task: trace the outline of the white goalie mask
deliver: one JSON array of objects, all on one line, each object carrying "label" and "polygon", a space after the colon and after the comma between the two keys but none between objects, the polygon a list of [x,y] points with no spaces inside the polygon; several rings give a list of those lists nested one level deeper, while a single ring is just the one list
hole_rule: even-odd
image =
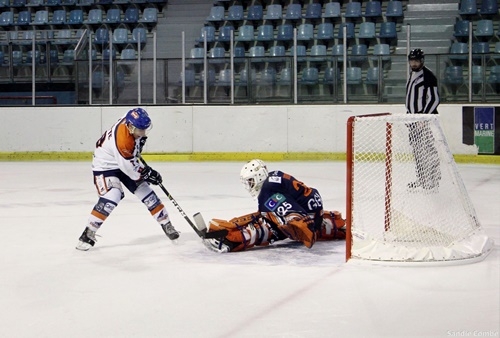
[{"label": "white goalie mask", "polygon": [[245,164],[240,173],[240,179],[246,190],[250,193],[252,197],[256,198],[259,194],[261,189],[264,182],[268,176],[268,171],[265,163],[259,159],[255,159]]}]

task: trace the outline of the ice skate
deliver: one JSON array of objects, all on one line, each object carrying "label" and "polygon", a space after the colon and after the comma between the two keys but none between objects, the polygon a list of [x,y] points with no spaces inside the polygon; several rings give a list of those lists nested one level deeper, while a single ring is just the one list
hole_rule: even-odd
[{"label": "ice skate", "polygon": [[83,251],[87,251],[92,247],[95,245],[96,240],[95,236],[95,232],[90,229],[86,227],[84,231],[80,237],[76,249]]},{"label": "ice skate", "polygon": [[175,229],[171,223],[172,222],[167,222],[169,223],[163,224],[161,226],[166,235],[169,239],[174,240],[178,238],[179,236],[179,232]]}]

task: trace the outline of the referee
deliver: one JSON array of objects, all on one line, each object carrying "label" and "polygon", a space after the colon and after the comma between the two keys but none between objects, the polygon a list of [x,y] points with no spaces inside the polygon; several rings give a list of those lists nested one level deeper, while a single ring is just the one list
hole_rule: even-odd
[{"label": "referee", "polygon": [[[408,188],[412,189],[437,190],[439,186],[439,182],[441,178],[440,162],[438,153],[434,143],[434,138],[428,122],[417,122],[408,124],[409,134],[409,140],[412,147],[416,165],[416,181],[409,183]],[[424,66],[424,52],[420,49],[413,49],[408,56],[408,60],[411,71],[409,79],[406,87],[406,108],[408,114],[438,114],[437,108],[439,104],[439,95],[437,85],[437,78],[428,68]]]}]

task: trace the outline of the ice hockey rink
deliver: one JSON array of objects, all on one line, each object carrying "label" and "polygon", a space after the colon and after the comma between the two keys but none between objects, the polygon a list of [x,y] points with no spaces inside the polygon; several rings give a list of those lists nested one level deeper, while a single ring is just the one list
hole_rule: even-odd
[{"label": "ice hockey rink", "polygon": [[[181,236],[175,243],[168,240],[146,209],[132,194],[128,193],[100,230],[97,245],[88,252],[75,251],[78,238],[85,226],[88,215],[97,200],[89,162],[1,162],[0,171],[0,262],[0,337],[207,337],[500,337],[500,165],[459,164],[459,170],[482,225],[495,242],[492,252],[482,262],[465,265],[441,266],[387,266],[345,263],[345,242],[317,242],[311,250],[290,241],[279,242],[273,246],[239,253],[219,254],[207,250],[181,215],[160,189],[156,188]],[[153,162],[149,164],[163,174],[165,186],[189,216],[199,211],[207,221],[212,218],[227,219],[256,211],[256,203],[238,182],[242,162]],[[345,164],[341,162],[285,162],[267,162],[269,170],[280,169],[321,191],[326,209],[345,212]]]}]

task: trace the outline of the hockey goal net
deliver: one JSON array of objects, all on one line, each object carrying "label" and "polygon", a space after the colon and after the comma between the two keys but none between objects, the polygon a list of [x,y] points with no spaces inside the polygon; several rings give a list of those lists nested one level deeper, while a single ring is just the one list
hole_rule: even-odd
[{"label": "hockey goal net", "polygon": [[436,115],[393,115],[389,113],[350,117],[347,124],[347,228],[346,259],[356,258],[364,260],[393,262],[469,262],[483,259],[491,249],[492,243],[481,227],[441,128]]}]

